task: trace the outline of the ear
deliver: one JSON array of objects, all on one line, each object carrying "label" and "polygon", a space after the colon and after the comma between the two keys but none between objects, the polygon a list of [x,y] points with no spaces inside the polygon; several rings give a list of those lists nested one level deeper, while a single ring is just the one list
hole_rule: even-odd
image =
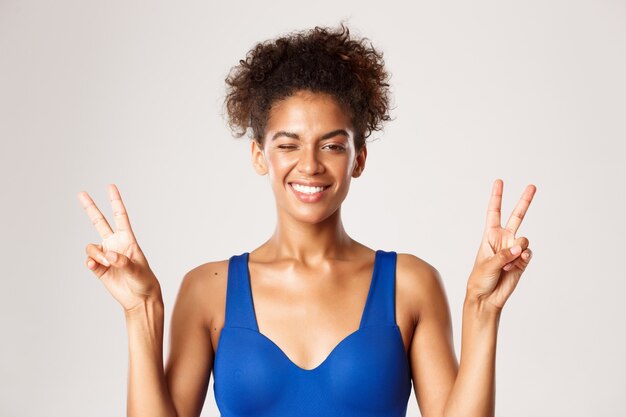
[{"label": "ear", "polygon": [[259,145],[256,139],[251,139],[251,160],[254,168],[257,173],[262,176],[267,174],[268,170],[263,149]]},{"label": "ear", "polygon": [[364,169],[367,155],[367,149],[365,144],[364,144],[361,150],[357,155],[355,159],[355,162],[352,174],[352,177],[357,178],[361,175]]}]

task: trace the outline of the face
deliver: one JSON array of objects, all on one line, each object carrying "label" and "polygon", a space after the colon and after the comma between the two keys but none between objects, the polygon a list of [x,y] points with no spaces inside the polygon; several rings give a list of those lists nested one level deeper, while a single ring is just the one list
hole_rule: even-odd
[{"label": "face", "polygon": [[360,176],[364,168],[367,151],[365,145],[357,155],[354,145],[354,131],[348,114],[331,95],[300,91],[274,104],[269,114],[262,148],[252,140],[252,161],[256,171],[261,175],[268,175],[276,200],[280,215],[285,214],[304,222],[313,223],[321,222],[337,211],[348,193],[351,178]]}]

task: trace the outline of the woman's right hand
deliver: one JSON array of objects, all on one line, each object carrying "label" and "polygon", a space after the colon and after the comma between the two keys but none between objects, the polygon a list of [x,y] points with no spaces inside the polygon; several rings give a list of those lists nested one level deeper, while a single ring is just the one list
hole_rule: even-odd
[{"label": "woman's right hand", "polygon": [[147,260],[139,246],[132,231],[127,213],[119,192],[115,184],[109,184],[108,192],[113,211],[115,224],[114,232],[105,218],[86,191],[79,192],[77,196],[82,206],[102,239],[102,244],[87,244],[86,249],[87,256],[86,264],[104,284],[107,289],[122,306],[127,313],[142,305],[149,300],[162,301],[160,286],[158,280],[149,267]]}]

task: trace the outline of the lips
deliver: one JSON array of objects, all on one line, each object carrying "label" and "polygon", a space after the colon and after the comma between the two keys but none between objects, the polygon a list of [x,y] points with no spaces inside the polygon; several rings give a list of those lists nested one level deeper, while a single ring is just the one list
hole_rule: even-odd
[{"label": "lips", "polygon": [[[300,194],[309,195],[313,195],[320,194],[326,191],[331,185],[324,184],[318,183],[309,184],[298,182],[289,182],[288,184],[290,188]],[[307,193],[302,191],[298,191],[295,186],[305,186],[309,187],[322,188],[320,189],[322,190],[311,193]]]},{"label": "lips", "polygon": [[317,182],[310,182],[290,181],[292,182],[288,182],[288,184],[296,184],[305,186],[316,187],[322,187],[326,188],[330,187],[330,184],[326,184]]},{"label": "lips", "polygon": [[303,184],[299,182],[289,182],[289,187],[296,197],[301,201],[307,203],[314,203],[319,201],[326,195],[325,191],[331,186],[329,185],[319,185],[316,187],[323,187],[321,191],[316,192],[312,193],[307,193],[301,192],[294,188],[293,184]]}]

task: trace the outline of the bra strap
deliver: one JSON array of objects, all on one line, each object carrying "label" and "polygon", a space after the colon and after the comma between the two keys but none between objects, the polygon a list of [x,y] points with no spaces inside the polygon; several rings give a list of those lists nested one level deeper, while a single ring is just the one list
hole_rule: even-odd
[{"label": "bra strap", "polygon": [[372,279],[373,279],[370,297],[365,309],[360,327],[379,325],[396,325],[395,312],[395,277],[397,253],[394,251],[384,251],[380,250],[378,261]]},{"label": "bra strap", "polygon": [[254,310],[249,279],[248,266],[248,252],[238,255],[234,255],[229,259],[227,285],[225,320],[224,327],[242,327],[258,331]]}]

